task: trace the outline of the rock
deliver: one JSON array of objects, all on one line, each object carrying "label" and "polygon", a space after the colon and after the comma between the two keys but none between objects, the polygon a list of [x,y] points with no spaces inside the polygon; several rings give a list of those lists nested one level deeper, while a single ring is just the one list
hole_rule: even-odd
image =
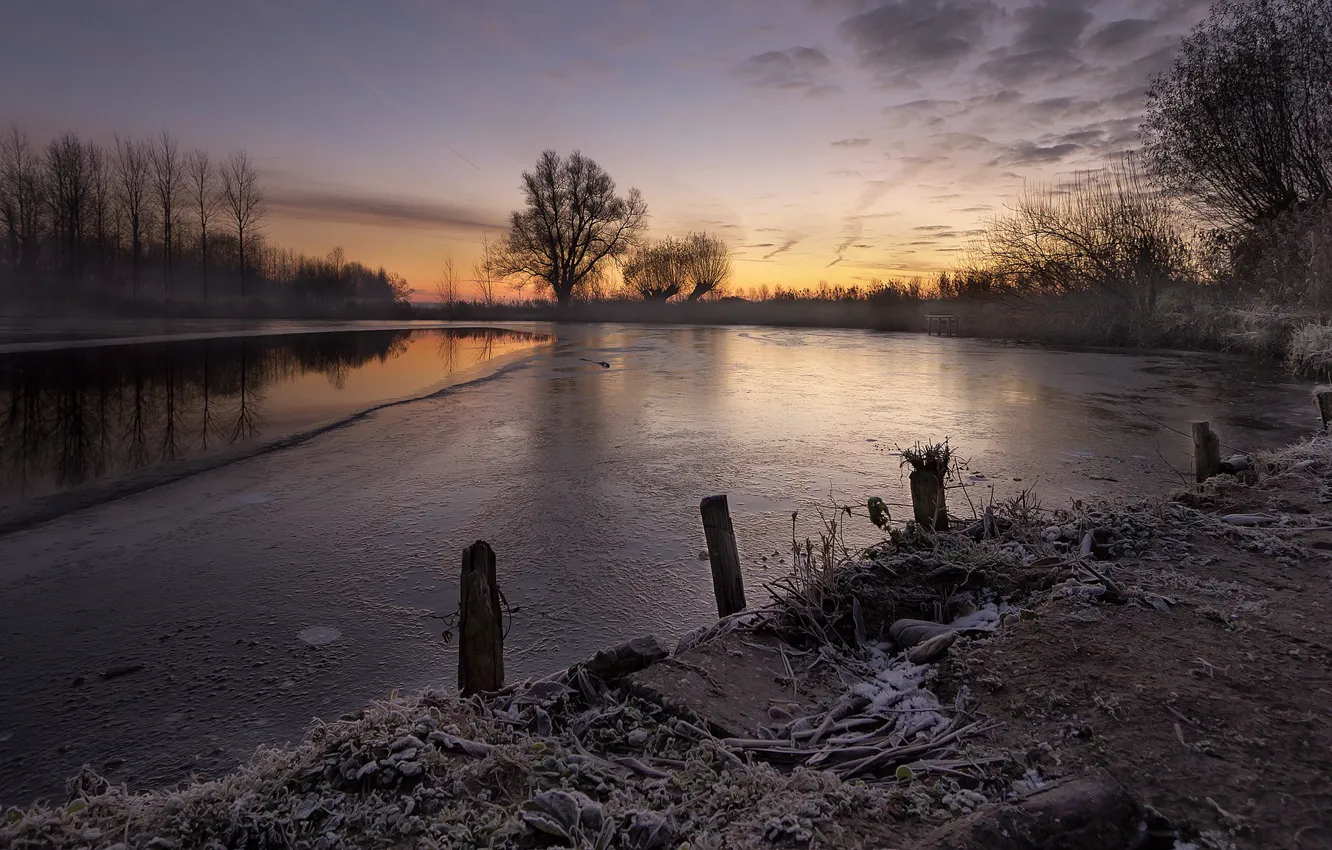
[{"label": "rock", "polygon": [[928,621],[909,619],[901,619],[892,623],[889,628],[889,635],[898,646],[905,649],[909,649],[930,639],[953,631],[952,627],[947,625]]},{"label": "rock", "polygon": [[108,680],[135,673],[144,669],[144,665],[140,663],[110,668],[101,672],[101,678]]},{"label": "rock", "polygon": [[669,656],[669,650],[655,634],[632,639],[611,649],[598,652],[593,658],[583,662],[583,666],[588,672],[608,681],[614,681],[632,673],[637,672]]},{"label": "rock", "polygon": [[958,631],[948,631],[925,640],[909,650],[907,654],[907,660],[914,664],[926,664],[935,662],[945,655],[958,636]]},{"label": "rock", "polygon": [[1142,817],[1133,801],[1119,784],[1107,775],[1096,774],[1076,778],[1048,786],[1016,801],[982,809],[937,831],[915,846],[921,850],[932,848],[943,850],[1027,850],[1037,847],[1050,850],[1119,850],[1134,844],[1141,831]]},{"label": "rock", "polygon": [[1237,474],[1250,468],[1252,464],[1251,457],[1241,454],[1236,454],[1221,462],[1219,466],[1219,471],[1224,474]]}]

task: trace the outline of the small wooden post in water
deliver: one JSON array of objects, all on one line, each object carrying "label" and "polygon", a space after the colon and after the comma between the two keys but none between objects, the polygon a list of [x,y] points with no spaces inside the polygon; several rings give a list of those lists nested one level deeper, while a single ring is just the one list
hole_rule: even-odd
[{"label": "small wooden post in water", "polygon": [[1332,422],[1332,390],[1320,390],[1315,395],[1324,431],[1327,431],[1329,422]]},{"label": "small wooden post in water", "polygon": [[483,540],[463,549],[459,609],[459,654],[458,677],[459,688],[464,696],[480,692],[493,692],[502,688],[504,678],[502,613],[496,575],[495,556],[491,547]]},{"label": "small wooden post in water", "polygon": [[713,578],[714,589],[719,619],[740,611],[746,607],[738,551],[726,495],[717,495],[704,498],[700,506]]},{"label": "small wooden post in water", "polygon": [[1212,431],[1208,421],[1194,421],[1192,427],[1193,445],[1196,481],[1200,483],[1220,473],[1220,445],[1218,436]]},{"label": "small wooden post in water", "polygon": [[949,528],[944,480],[940,473],[933,469],[914,469],[909,476],[910,489],[912,500],[914,517],[918,525],[928,530],[946,532]]}]

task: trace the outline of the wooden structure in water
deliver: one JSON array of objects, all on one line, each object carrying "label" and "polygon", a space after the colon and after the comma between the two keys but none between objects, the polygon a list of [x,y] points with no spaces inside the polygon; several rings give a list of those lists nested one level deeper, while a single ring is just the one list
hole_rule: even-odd
[{"label": "wooden structure in water", "polygon": [[955,314],[930,314],[926,316],[927,322],[927,335],[954,336],[959,336],[959,317]]}]

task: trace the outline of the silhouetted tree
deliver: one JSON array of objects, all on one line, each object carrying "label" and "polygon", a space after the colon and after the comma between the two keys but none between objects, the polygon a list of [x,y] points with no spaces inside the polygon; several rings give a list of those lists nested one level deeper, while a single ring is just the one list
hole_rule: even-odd
[{"label": "silhouetted tree", "polygon": [[116,177],[117,203],[129,228],[130,246],[131,284],[133,298],[137,300],[140,279],[139,264],[143,254],[144,240],[149,226],[150,160],[149,152],[145,144],[116,136],[115,140],[116,152]]},{"label": "silhouetted tree", "polygon": [[58,253],[62,258],[61,265],[73,281],[81,278],[82,268],[84,214],[90,192],[91,172],[86,148],[77,135],[66,131],[48,144],[45,160],[45,170],[52,215],[52,227]]},{"label": "silhouetted tree", "polygon": [[479,257],[472,267],[473,278],[478,290],[479,297],[482,304],[487,307],[493,307],[496,299],[496,285],[494,269],[495,264],[494,249],[489,241],[488,236],[483,234],[481,238],[481,252]]},{"label": "silhouetted tree", "polygon": [[198,230],[200,272],[203,298],[206,303],[209,297],[208,278],[208,261],[209,229],[218,214],[221,203],[218,187],[218,175],[207,152],[201,149],[195,149],[185,156],[184,169],[187,196]]},{"label": "silhouetted tree", "polygon": [[175,251],[176,219],[182,188],[183,165],[175,139],[164,131],[148,149],[152,171],[152,187],[161,223],[163,255],[164,295],[168,301],[173,296],[173,255]]},{"label": "silhouetted tree", "polygon": [[685,243],[670,237],[661,239],[636,246],[630,253],[624,263],[622,273],[626,288],[632,293],[648,301],[664,302],[684,292],[687,282],[687,260]]},{"label": "silhouetted tree", "polygon": [[28,277],[37,269],[45,194],[39,160],[29,145],[28,138],[15,127],[0,142],[0,209],[9,250],[10,263],[21,276]]},{"label": "silhouetted tree", "polygon": [[494,272],[501,277],[514,279],[519,288],[532,284],[551,289],[560,305],[566,305],[606,260],[617,260],[628,251],[645,225],[647,206],[637,189],[630,189],[626,196],[617,195],[615,183],[596,162],[576,151],[564,160],[551,149],[542,153],[534,171],[522,173],[522,188],[527,208],[511,214],[509,231],[495,253]]},{"label": "silhouetted tree", "polygon": [[246,251],[247,241],[253,238],[265,214],[264,195],[258,183],[258,173],[245,151],[241,150],[231,153],[221,168],[222,199],[225,205],[229,223],[236,238],[242,299],[246,294]]},{"label": "silhouetted tree", "polygon": [[436,282],[436,295],[442,308],[452,308],[458,300],[458,275],[452,254],[446,254],[444,260],[440,278]]},{"label": "silhouetted tree", "polygon": [[691,233],[683,240],[684,268],[689,301],[696,301],[708,294],[720,291],[731,275],[731,258],[729,249],[720,237],[705,233]]},{"label": "silhouetted tree", "polygon": [[1332,0],[1218,0],[1209,16],[1184,39],[1172,69],[1155,80],[1149,91],[1142,135],[1153,170],[1166,184],[1197,201],[1211,217],[1232,225],[1250,226],[1327,194],[1332,187],[1332,42]]}]

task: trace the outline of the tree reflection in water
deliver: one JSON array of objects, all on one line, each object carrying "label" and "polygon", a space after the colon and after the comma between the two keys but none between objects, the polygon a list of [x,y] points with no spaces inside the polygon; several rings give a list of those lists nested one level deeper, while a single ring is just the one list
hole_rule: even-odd
[{"label": "tree reflection in water", "polygon": [[[311,373],[325,376],[331,397],[345,390],[350,375],[371,363],[386,363],[403,356],[415,341],[432,341],[444,375],[492,358],[498,346],[503,350],[545,339],[540,335],[481,328],[473,329],[363,331],[183,341],[0,354],[0,504],[7,504],[102,477],[264,437],[264,411],[271,397],[281,401],[284,387]],[[432,369],[420,382],[424,387],[443,376]]]}]

